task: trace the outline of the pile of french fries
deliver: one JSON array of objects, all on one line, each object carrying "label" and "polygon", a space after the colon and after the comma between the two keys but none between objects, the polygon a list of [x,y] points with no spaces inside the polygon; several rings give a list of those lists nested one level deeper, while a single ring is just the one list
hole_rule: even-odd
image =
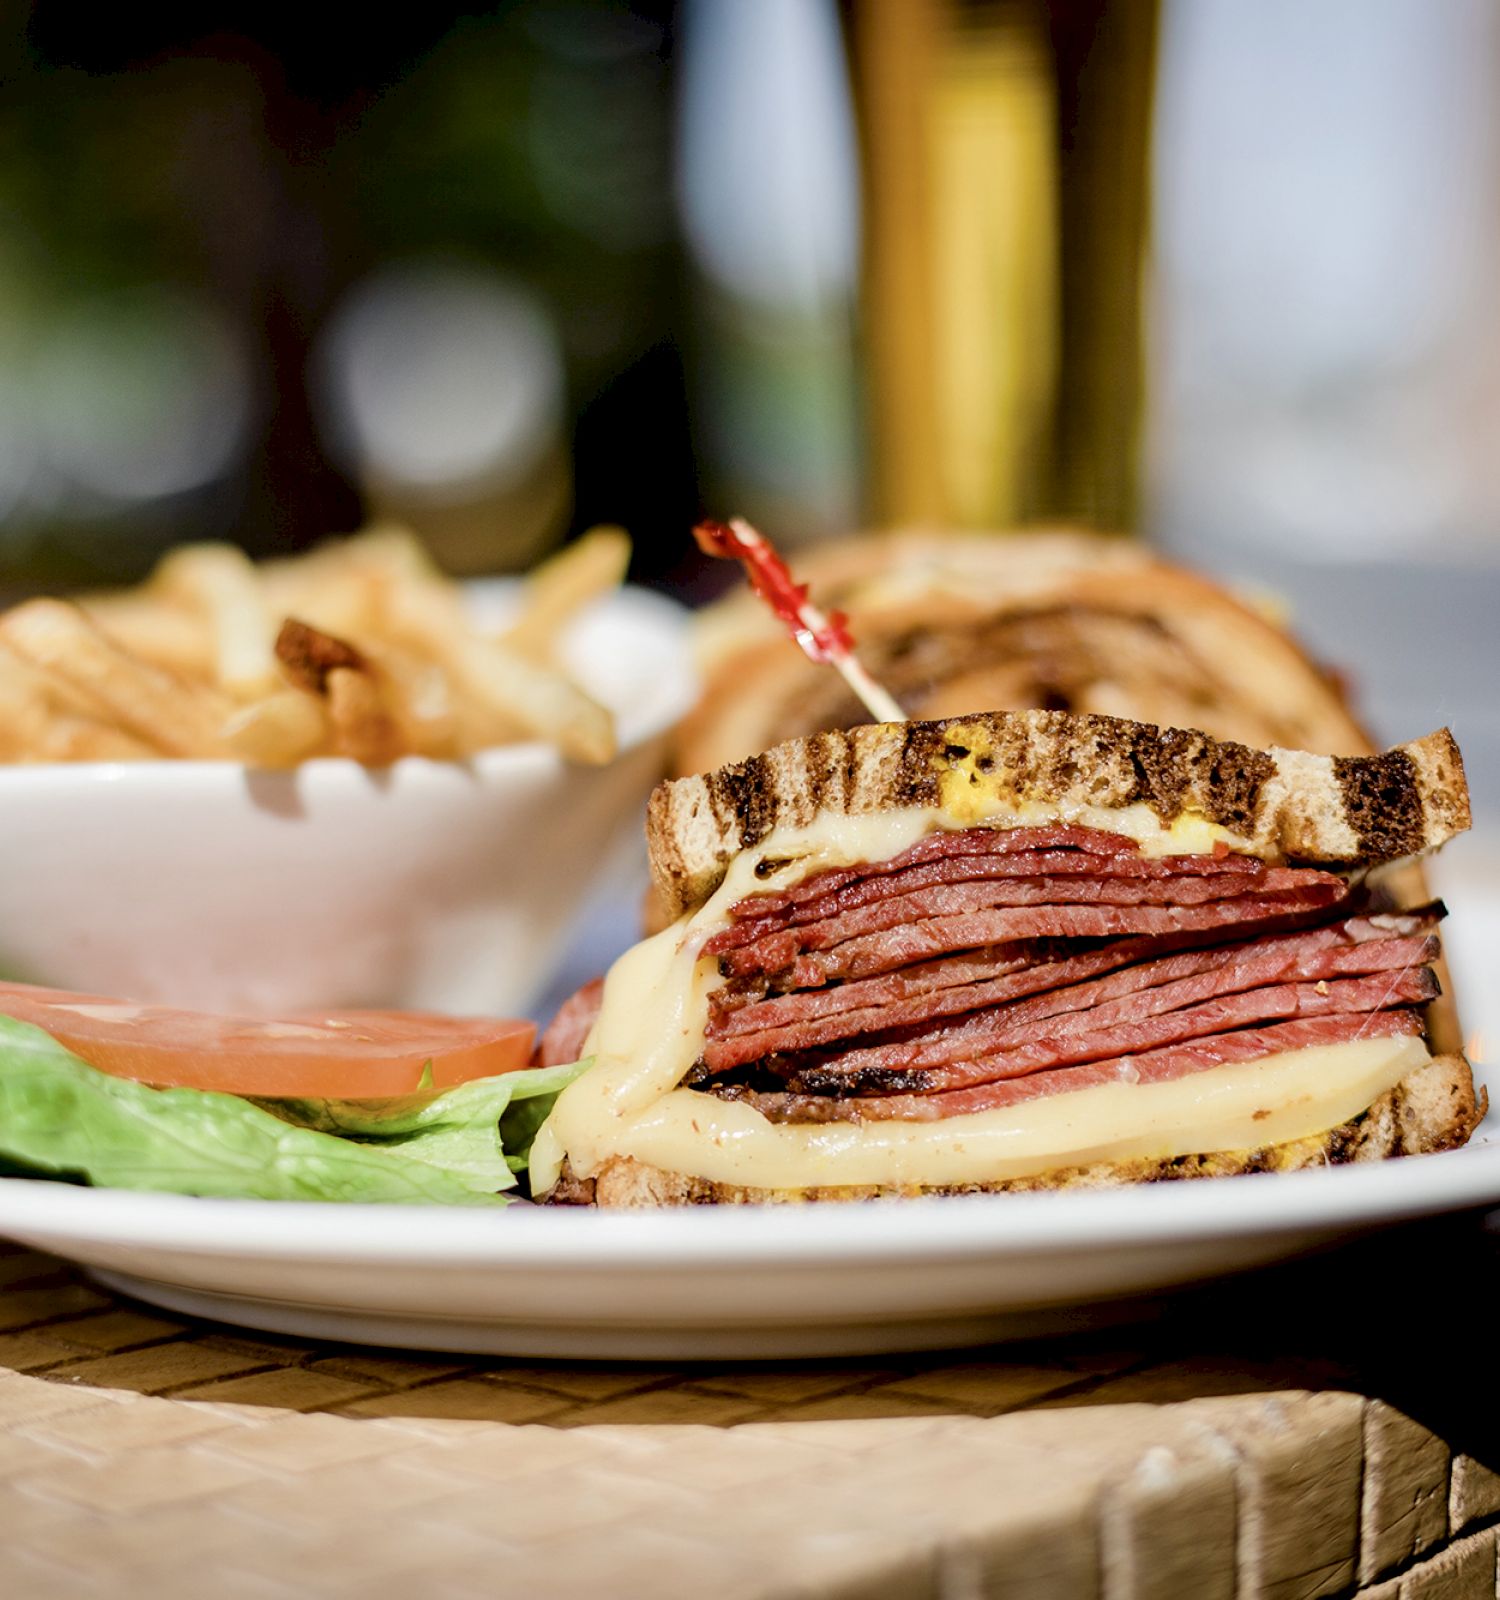
[{"label": "pile of french fries", "polygon": [[457,760],[497,745],[540,738],[577,762],[604,763],[615,753],[614,719],[564,672],[555,653],[560,633],[581,608],[622,581],[631,548],[623,531],[601,528],[589,533],[535,570],[525,582],[519,615],[503,633],[491,636],[474,628],[461,590],[438,572],[413,536],[398,529],[375,529],[286,560],[255,565],[238,549],[217,543],[186,546],[169,553],[141,587],[69,601],[35,598],[0,614],[0,761],[19,763],[177,758],[233,760],[260,768],[286,768],[313,757],[341,756],[378,767],[408,755]]}]

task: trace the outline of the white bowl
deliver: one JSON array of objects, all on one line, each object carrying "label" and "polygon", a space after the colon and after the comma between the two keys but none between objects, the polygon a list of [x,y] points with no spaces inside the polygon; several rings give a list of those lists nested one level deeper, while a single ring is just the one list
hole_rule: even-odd
[{"label": "white bowl", "polygon": [[[343,759],[317,759],[289,772],[255,772],[231,763],[169,761],[0,768],[0,976],[115,996],[207,1009],[269,1013],[318,1008],[381,1006],[488,1014],[523,1013],[542,985],[597,875],[625,849],[641,849],[642,803],[658,773],[663,738],[697,692],[680,608],[656,595],[628,589],[596,604],[569,629],[563,652],[580,682],[617,713],[621,754],[603,769],[571,766],[540,742],[497,748],[459,764],[409,758],[375,772]],[[474,585],[474,604],[485,613],[504,610],[507,585]]]}]

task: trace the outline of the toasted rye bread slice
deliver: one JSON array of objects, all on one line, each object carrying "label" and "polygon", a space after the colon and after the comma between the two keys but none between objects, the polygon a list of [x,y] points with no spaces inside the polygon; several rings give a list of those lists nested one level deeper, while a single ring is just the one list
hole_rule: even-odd
[{"label": "toasted rye bread slice", "polygon": [[1023,710],[940,721],[876,724],[789,741],[747,761],[658,785],[648,806],[647,835],[654,889],[673,917],[703,902],[721,882],[731,860],[781,826],[802,827],[824,814],[858,815],[905,807],[942,807],[944,794],[959,783],[967,803],[983,796],[981,811],[966,803],[961,826],[1041,804],[1076,814],[1084,808],[1109,811],[1144,804],[1166,825],[1183,816],[1200,816],[1231,831],[1244,852],[1266,857],[1359,867],[1419,855],[1470,826],[1469,800],[1459,750],[1447,729],[1377,755],[1333,757],[1217,741],[1199,731],[1166,729],[1103,715]]},{"label": "toasted rye bread slice", "polygon": [[929,1194],[963,1194],[1113,1187],[1135,1183],[1279,1171],[1362,1162],[1455,1149],[1467,1142],[1487,1110],[1487,1095],[1475,1088],[1468,1062],[1460,1053],[1436,1057],[1416,1069],[1359,1116],[1318,1136],[1251,1150],[1075,1166],[1020,1179],[939,1189],[907,1187],[771,1189],[722,1184],[667,1171],[627,1157],[609,1160],[594,1178],[579,1181],[565,1166],[561,1180],[545,1198],[547,1203],[639,1208],[702,1204],[742,1204],[844,1201]]}]

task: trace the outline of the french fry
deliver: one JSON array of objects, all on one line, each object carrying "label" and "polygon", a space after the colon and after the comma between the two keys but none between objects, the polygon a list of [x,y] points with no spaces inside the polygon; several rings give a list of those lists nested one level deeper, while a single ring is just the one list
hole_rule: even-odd
[{"label": "french fry", "polygon": [[214,676],[220,687],[237,699],[248,700],[268,692],[277,680],[273,650],[275,630],[256,569],[242,551],[230,545],[205,543],[185,546],[167,555],[158,565],[150,587],[201,612],[209,622],[214,640]]},{"label": "french fry", "polygon": [[339,552],[343,559],[364,570],[380,573],[390,581],[405,583],[448,583],[417,537],[410,530],[394,525],[379,525],[355,535],[343,542]]},{"label": "french fry", "polygon": [[0,759],[11,761],[35,760],[35,753],[44,746],[48,726],[56,711],[47,690],[45,678],[28,663],[0,643]]},{"label": "french fry", "polygon": [[461,703],[456,703],[449,680],[439,665],[420,653],[384,641],[370,647],[367,653],[380,673],[389,704],[403,741],[412,752],[437,759],[451,759],[461,755],[469,729]]},{"label": "french fry", "polygon": [[351,644],[296,617],[288,617],[282,623],[274,644],[275,657],[292,683],[313,694],[326,695],[326,677],[332,669],[340,666],[362,671],[365,665],[364,655]]},{"label": "french fry", "polygon": [[520,726],[527,734],[550,741],[571,759],[593,765],[609,761],[616,751],[612,715],[557,670],[527,659],[502,643],[480,637],[467,626],[458,597],[433,583],[411,583],[392,590],[390,623],[398,635],[426,649],[441,662],[455,683],[478,703]]},{"label": "french fry", "polygon": [[197,681],[211,681],[215,666],[215,642],[211,627],[204,617],[141,589],[116,593],[85,595],[79,602],[86,614],[120,647],[143,659]]},{"label": "french fry", "polygon": [[[607,711],[554,668],[530,660],[506,644],[475,633],[459,590],[442,577],[420,544],[406,529],[376,528],[349,541],[349,554],[385,577],[385,625],[394,636],[437,660],[453,684],[460,722],[465,725],[464,749],[471,751],[534,735],[555,744],[572,759],[600,765],[612,758],[615,750],[613,719]],[[553,587],[559,603],[578,591],[588,575],[581,566]],[[595,548],[607,554],[612,539]],[[601,558],[585,557],[588,567]]]},{"label": "french fry", "polygon": [[500,635],[501,642],[519,654],[544,661],[550,659],[556,640],[565,625],[587,604],[622,583],[631,555],[631,541],[622,528],[600,525],[541,564],[524,582],[522,615]]},{"label": "french fry", "polygon": [[259,768],[287,768],[313,756],[326,746],[329,734],[328,719],[321,701],[314,695],[295,688],[285,688],[234,711],[221,729],[223,738],[242,760]]},{"label": "french fry", "polygon": [[117,727],[89,718],[64,714],[50,716],[44,735],[37,745],[33,760],[55,762],[111,762],[155,759],[159,753],[156,749]]},{"label": "french fry", "polygon": [[148,583],[136,590],[85,596],[81,602],[30,601],[0,616],[0,762],[142,758],[151,755],[239,760],[263,767],[285,767],[325,752],[383,765],[411,752],[442,761],[537,736],[577,761],[603,762],[614,753],[613,719],[551,660],[561,631],[578,610],[621,579],[630,545],[619,529],[597,528],[542,567],[524,590],[523,609],[504,636],[491,640],[476,632],[461,589],[443,576],[415,536],[400,527],[378,527],[297,557],[254,566],[238,548],[220,544],[191,545],[166,556]]},{"label": "french fry", "polygon": [[326,695],[335,752],[370,766],[387,766],[404,753],[398,728],[386,704],[378,681],[371,671],[345,667],[336,667],[327,672]]},{"label": "french fry", "polygon": [[158,752],[120,729],[96,720],[89,702],[74,689],[0,644],[0,761],[19,763],[132,760],[154,757]]},{"label": "french fry", "polygon": [[392,714],[378,673],[358,649],[295,618],[284,622],[276,640],[276,655],[293,684],[323,699],[332,733],[332,751],[369,765],[386,765],[405,753],[398,724]]},{"label": "french fry", "polygon": [[40,599],[23,603],[0,617],[0,638],[22,657],[94,704],[111,722],[165,755],[189,758],[225,758],[233,753],[219,733],[232,706],[226,697],[208,686],[188,683],[120,648],[77,606],[63,601]]},{"label": "french fry", "polygon": [[327,559],[320,550],[306,556],[268,564],[262,570],[266,601],[273,617],[296,616],[332,635],[365,638],[380,630],[384,585],[383,577],[347,561]]},{"label": "french fry", "polygon": [[442,583],[442,578],[413,535],[397,527],[379,527],[351,537],[327,543],[293,559],[268,563],[261,569],[269,601],[278,614],[297,616],[330,635],[364,639],[385,633],[384,612],[390,587],[415,579]]}]

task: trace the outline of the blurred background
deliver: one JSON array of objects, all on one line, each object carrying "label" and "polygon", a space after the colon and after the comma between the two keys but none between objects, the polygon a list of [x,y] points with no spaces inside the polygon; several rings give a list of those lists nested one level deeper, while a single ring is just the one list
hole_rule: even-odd
[{"label": "blurred background", "polygon": [[1500,581],[1500,96],[1500,8],[1476,0],[757,0],[518,0],[485,8],[406,7],[325,32],[276,7],[37,0],[0,21],[0,582],[10,591],[134,578],[180,539],[229,538],[257,554],[294,550],[376,518],[410,523],[456,573],[514,570],[596,521],[624,523],[636,538],[636,576],[692,597],[709,586],[686,541],[697,510],[740,511],[791,544],[890,523],[989,529],[1070,520],[1148,538],[1186,560],[1285,597],[1317,653],[1349,667],[1381,732],[1405,737],[1450,718],[1472,753],[1480,801],[1500,792],[1500,712],[1489,692]]}]

